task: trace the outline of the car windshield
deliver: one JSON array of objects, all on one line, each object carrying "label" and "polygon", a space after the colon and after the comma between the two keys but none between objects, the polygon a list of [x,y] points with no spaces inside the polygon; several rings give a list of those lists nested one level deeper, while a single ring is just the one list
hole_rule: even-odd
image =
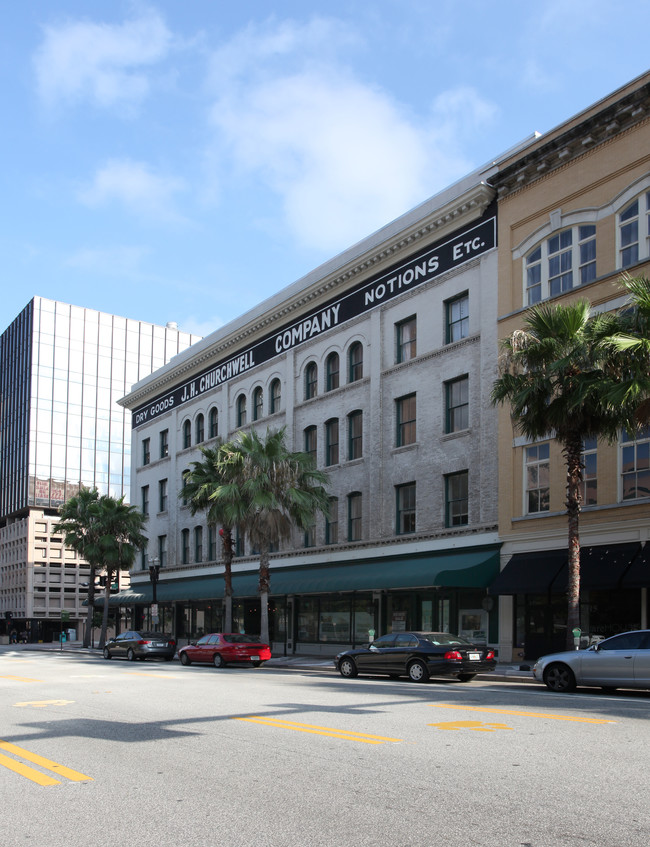
[{"label": "car windshield", "polygon": [[420,638],[428,641],[434,645],[455,646],[460,646],[469,645],[472,643],[463,637],[448,633],[418,633]]},{"label": "car windshield", "polygon": [[240,643],[244,644],[253,643],[260,643],[260,638],[257,636],[251,636],[243,634],[226,634],[222,636],[226,642],[231,643]]}]

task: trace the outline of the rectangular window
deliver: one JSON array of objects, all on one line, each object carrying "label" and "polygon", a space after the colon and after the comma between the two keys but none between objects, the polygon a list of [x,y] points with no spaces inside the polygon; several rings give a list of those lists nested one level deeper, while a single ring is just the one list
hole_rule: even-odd
[{"label": "rectangular window", "polygon": [[620,267],[625,268],[637,263],[639,260],[639,200],[637,199],[626,208],[619,216],[620,252]]},{"label": "rectangular window", "polygon": [[469,297],[466,293],[446,303],[446,343],[453,343],[469,336]]},{"label": "rectangular window", "polygon": [[144,438],[142,444],[142,464],[146,465],[150,463],[150,438]]},{"label": "rectangular window", "polygon": [[549,511],[550,497],[550,476],[549,443],[525,447],[525,480],[526,514],[532,514]]},{"label": "rectangular window", "polygon": [[417,320],[415,315],[403,321],[396,324],[396,362],[400,363],[408,361],[416,357]]},{"label": "rectangular window", "polygon": [[363,412],[359,410],[351,413],[348,417],[348,428],[349,440],[348,459],[351,460],[361,458],[363,454],[363,443],[362,439],[363,431]]},{"label": "rectangular window", "polygon": [[169,449],[168,436],[168,430],[166,429],[160,432],[160,458],[164,458],[168,456]]},{"label": "rectangular window", "polygon": [[597,505],[597,438],[586,439],[583,443],[582,462],[583,468],[582,499],[583,505]]},{"label": "rectangular window", "polygon": [[194,540],[195,556],[194,558],[195,562],[199,563],[203,561],[203,531],[202,527],[195,527],[194,532]]},{"label": "rectangular window", "polygon": [[149,486],[147,485],[141,487],[141,511],[144,516],[149,516]]},{"label": "rectangular window", "polygon": [[325,520],[325,544],[334,544],[338,543],[338,515],[339,503],[338,498],[332,497],[329,501],[329,512]]},{"label": "rectangular window", "polygon": [[348,541],[357,541],[362,539],[362,495],[358,492],[348,495]]},{"label": "rectangular window", "polygon": [[396,400],[396,446],[399,447],[415,443],[417,435],[416,426],[416,394],[411,394]]},{"label": "rectangular window", "polygon": [[468,524],[468,471],[463,471],[445,476],[445,523],[446,527],[452,527],[466,525]]},{"label": "rectangular window", "polygon": [[190,560],[190,533],[189,529],[183,529],[181,535],[181,564],[189,564]]},{"label": "rectangular window", "polygon": [[307,528],[304,533],[304,548],[314,547],[316,542],[316,538],[315,525],[313,524]]},{"label": "rectangular window", "polygon": [[624,429],[621,438],[621,449],[622,501],[650,497],[650,428],[646,428],[639,433],[636,439]]},{"label": "rectangular window", "polygon": [[167,511],[168,501],[168,482],[167,478],[159,481],[159,512],[163,512]]},{"label": "rectangular window", "polygon": [[580,283],[583,284],[593,281],[596,277],[596,229],[595,225],[584,225],[578,227],[579,247],[579,267]]},{"label": "rectangular window", "polygon": [[464,376],[445,383],[445,398],[446,412],[445,433],[453,433],[469,429],[469,380],[467,376]]},{"label": "rectangular window", "polygon": [[167,564],[167,535],[163,535],[158,537],[158,554],[159,564],[161,568],[165,567]]},{"label": "rectangular window", "polygon": [[216,528],[213,526],[208,526],[208,560],[212,562],[216,560],[217,557],[216,552],[217,545],[216,544]]},{"label": "rectangular window", "polygon": [[338,419],[331,419],[325,423],[326,451],[326,466],[331,466],[339,463],[339,423]]},{"label": "rectangular window", "polygon": [[573,286],[572,257],[572,230],[568,229],[548,239],[548,246],[549,288],[551,297],[557,296],[563,292],[570,290]]},{"label": "rectangular window", "polygon": [[412,482],[396,487],[396,533],[399,535],[413,533],[416,529],[416,483]]}]

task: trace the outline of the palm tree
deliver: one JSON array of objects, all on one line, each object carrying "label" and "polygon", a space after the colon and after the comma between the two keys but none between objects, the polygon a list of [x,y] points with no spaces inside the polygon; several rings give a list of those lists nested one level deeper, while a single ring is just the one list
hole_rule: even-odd
[{"label": "palm tree", "polygon": [[289,451],[285,441],[286,427],[279,430],[267,430],[264,439],[254,431],[238,433],[233,440],[223,445],[224,462],[229,466],[230,481],[216,489],[212,496],[215,501],[222,500],[224,512],[231,516],[231,525],[239,525],[248,536],[253,547],[260,552],[259,589],[261,608],[260,633],[263,641],[269,643],[268,599],[270,588],[270,573],[269,564],[271,547],[290,537],[293,528],[307,531],[313,524],[317,513],[329,514],[329,500],[325,486],[328,480],[327,474],[315,468],[313,459],[309,454]]},{"label": "palm tree", "polygon": [[233,549],[232,528],[233,512],[232,505],[225,509],[225,498],[212,499],[213,493],[228,482],[228,473],[231,467],[225,463],[225,457],[222,444],[214,448],[205,447],[200,450],[204,460],[192,462],[192,470],[185,475],[183,488],[179,494],[189,505],[193,516],[201,511],[205,511],[208,525],[214,528],[221,524],[220,534],[224,556],[224,632],[232,631],[232,571]]},{"label": "palm tree", "polygon": [[60,520],[53,532],[64,535],[64,543],[80,554],[89,563],[88,609],[83,646],[89,648],[91,641],[95,595],[95,582],[96,572],[102,562],[102,551],[100,543],[101,531],[99,520],[99,491],[81,487],[77,495],[68,499],[59,509]]},{"label": "palm tree", "polygon": [[101,535],[99,542],[102,553],[102,563],[106,571],[106,579],[101,632],[100,636],[99,649],[103,649],[107,637],[108,616],[111,584],[119,570],[130,570],[135,560],[137,551],[146,549],[149,539],[142,533],[147,519],[136,507],[126,504],[123,497],[116,499],[105,494],[99,500]]},{"label": "palm tree", "polygon": [[[531,441],[554,437],[559,442],[566,463],[568,532],[568,577],[567,649],[573,649],[572,630],[579,625],[580,567],[579,517],[582,501],[582,461],[583,441],[588,438],[602,438],[612,443],[617,441],[621,427],[635,433],[639,426],[638,410],[640,393],[643,389],[639,371],[633,358],[616,350],[611,340],[619,335],[623,328],[633,330],[633,319],[622,314],[592,314],[588,301],[580,301],[569,305],[541,304],[528,310],[523,328],[502,342],[503,354],[500,361],[500,375],[494,383],[491,397],[494,405],[509,403],[514,429]],[[628,386],[627,392],[620,391],[623,384]]]}]

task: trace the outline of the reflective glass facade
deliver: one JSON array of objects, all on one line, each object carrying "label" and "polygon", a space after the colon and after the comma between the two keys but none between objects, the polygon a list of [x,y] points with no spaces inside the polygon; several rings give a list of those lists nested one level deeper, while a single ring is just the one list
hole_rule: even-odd
[{"label": "reflective glass facade", "polygon": [[163,327],[36,297],[1,336],[1,490],[1,519],[30,507],[57,508],[83,485],[117,497],[123,495],[129,498],[130,488],[131,413],[116,403],[132,386],[198,339],[171,326]]}]

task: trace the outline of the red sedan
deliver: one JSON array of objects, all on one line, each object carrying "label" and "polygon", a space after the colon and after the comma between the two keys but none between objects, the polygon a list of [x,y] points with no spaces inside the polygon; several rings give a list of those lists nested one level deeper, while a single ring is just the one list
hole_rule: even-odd
[{"label": "red sedan", "polygon": [[221,634],[214,633],[205,635],[195,643],[191,643],[181,648],[178,652],[181,663],[186,666],[195,663],[212,664],[217,668],[222,668],[231,663],[243,663],[258,667],[265,661],[271,658],[271,651],[268,645],[261,643],[258,636],[252,636],[244,634],[231,633]]}]

